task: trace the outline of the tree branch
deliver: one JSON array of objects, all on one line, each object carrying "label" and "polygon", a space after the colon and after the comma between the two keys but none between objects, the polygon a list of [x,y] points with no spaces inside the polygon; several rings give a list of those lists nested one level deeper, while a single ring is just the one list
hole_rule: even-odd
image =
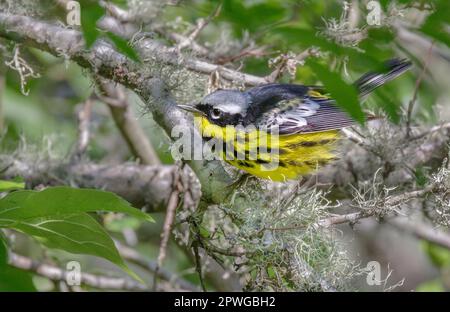
[{"label": "tree branch", "polygon": [[114,85],[104,79],[98,78],[97,83],[101,93],[99,96],[104,103],[108,105],[116,125],[120,131],[128,146],[132,154],[141,160],[142,164],[147,165],[159,165],[161,163],[154,149],[136,118],[132,114],[131,108],[128,102],[126,92],[121,85]]},{"label": "tree branch", "polygon": [[[329,227],[335,225],[346,223],[355,223],[361,219],[366,218],[377,215],[379,211],[374,208],[370,209],[364,210],[358,212],[335,216],[329,217],[325,219],[319,221],[317,225],[321,227]],[[382,203],[382,206],[386,206],[393,207],[401,205],[406,204],[409,200],[422,197],[432,192],[440,186],[436,184],[432,184],[422,189],[401,194],[389,197]],[[391,212],[394,209],[390,209]]]},{"label": "tree branch", "polygon": [[93,101],[90,96],[82,105],[77,114],[78,120],[78,138],[75,155],[77,157],[81,157],[85,152],[88,146],[90,137],[90,128],[89,130]]},{"label": "tree branch", "polygon": [[175,274],[167,270],[162,267],[158,268],[157,262],[147,260],[135,250],[119,243],[116,241],[115,243],[118,250],[122,257],[128,261],[134,264],[139,266],[144,269],[152,272],[158,276],[159,278],[169,282],[174,285],[182,289],[186,290],[195,291],[201,290],[195,285],[186,280],[179,277]]},{"label": "tree branch", "polygon": [[[9,264],[14,267],[31,272],[49,279],[53,281],[65,281],[67,276],[73,273],[51,265],[41,263],[15,253],[9,253]],[[80,272],[81,283],[88,286],[100,289],[137,291],[142,291],[148,288],[144,285],[128,278],[115,278],[92,274],[88,273]]]},{"label": "tree branch", "polygon": [[12,179],[18,176],[23,177],[28,187],[33,188],[38,185],[75,185],[79,187],[102,189],[113,192],[126,199],[134,206],[139,208],[144,207],[149,211],[165,209],[168,202],[169,197],[172,192],[173,178],[173,172],[180,169],[174,166],[143,166],[130,163],[117,165],[100,165],[88,163],[72,164],[55,164],[53,160],[51,165],[43,161],[37,163],[31,160],[29,162],[15,158],[14,154],[9,157],[0,156],[0,161],[1,167],[5,169],[0,173],[1,178],[6,179]]},{"label": "tree branch", "polygon": [[439,230],[434,228],[429,225],[422,222],[412,222],[405,218],[396,218],[388,221],[387,223],[391,225],[401,231],[411,234],[420,239],[423,239],[445,248],[450,249],[450,234]]}]

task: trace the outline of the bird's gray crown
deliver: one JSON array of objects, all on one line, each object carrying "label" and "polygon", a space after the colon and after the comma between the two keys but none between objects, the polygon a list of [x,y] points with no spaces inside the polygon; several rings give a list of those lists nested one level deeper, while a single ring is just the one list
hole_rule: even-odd
[{"label": "bird's gray crown", "polygon": [[249,97],[246,93],[234,90],[218,90],[206,96],[205,96],[201,102],[201,104],[211,106],[211,107],[220,109],[222,111],[232,115],[237,114],[245,115],[250,103]]}]

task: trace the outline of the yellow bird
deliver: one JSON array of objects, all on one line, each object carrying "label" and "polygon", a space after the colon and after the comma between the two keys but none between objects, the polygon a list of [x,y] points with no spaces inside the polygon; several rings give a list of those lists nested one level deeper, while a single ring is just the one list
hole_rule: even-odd
[{"label": "yellow bird", "polygon": [[[355,123],[348,115],[337,107],[334,100],[325,94],[322,87],[288,84],[267,84],[244,91],[228,90],[218,90],[208,95],[195,105],[178,105],[182,109],[193,112],[198,127],[204,139],[213,141],[212,146],[221,148],[219,153],[226,162],[255,176],[276,181],[284,181],[294,179],[313,172],[336,158],[336,145],[340,137],[340,129],[350,126]],[[411,64],[408,60],[393,59],[385,62],[385,69],[380,72],[369,72],[356,81],[355,85],[359,91],[360,96],[365,96],[375,89],[398,76],[410,68]]]}]

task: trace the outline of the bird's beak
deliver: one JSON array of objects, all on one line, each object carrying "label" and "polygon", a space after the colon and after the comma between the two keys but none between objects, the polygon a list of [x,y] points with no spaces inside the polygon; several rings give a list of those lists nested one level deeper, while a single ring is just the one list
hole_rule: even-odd
[{"label": "bird's beak", "polygon": [[200,115],[205,116],[205,113],[199,110],[193,106],[192,105],[188,105],[178,104],[177,107],[183,110],[196,114]]}]

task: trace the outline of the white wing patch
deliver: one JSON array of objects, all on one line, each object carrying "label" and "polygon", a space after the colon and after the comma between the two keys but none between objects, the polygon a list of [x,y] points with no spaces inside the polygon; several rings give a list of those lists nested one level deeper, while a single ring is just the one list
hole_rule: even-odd
[{"label": "white wing patch", "polygon": [[320,107],[321,106],[317,103],[305,98],[303,104],[297,108],[292,111],[295,111],[296,115],[303,117],[308,117],[313,115],[317,113],[317,111]]},{"label": "white wing patch", "polygon": [[296,98],[292,100],[285,100],[290,103],[282,103],[284,104],[288,104],[288,108],[284,105],[272,111],[270,116],[268,116],[267,123],[269,128],[272,129],[275,127],[280,127],[280,132],[291,132],[298,128],[303,127],[308,125],[308,120],[304,117],[310,117],[317,113],[318,109],[321,108],[319,104],[312,101],[307,98],[301,99]]}]

